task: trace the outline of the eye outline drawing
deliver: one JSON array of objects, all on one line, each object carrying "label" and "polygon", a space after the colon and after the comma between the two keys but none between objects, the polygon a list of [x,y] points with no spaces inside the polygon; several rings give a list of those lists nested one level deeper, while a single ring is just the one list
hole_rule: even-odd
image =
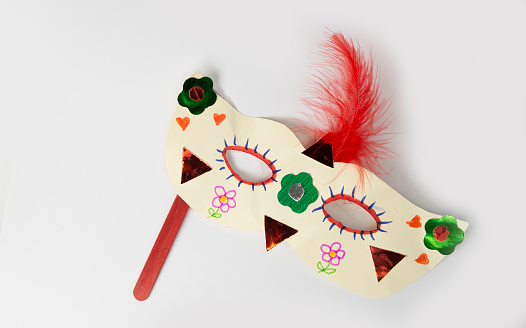
[{"label": "eye outline drawing", "polygon": [[[382,229],[382,225],[392,223],[392,221],[382,221],[379,217],[385,214],[386,211],[377,214],[373,207],[376,203],[375,201],[369,205],[364,202],[367,196],[366,194],[361,200],[354,197],[356,188],[356,185],[353,189],[351,195],[344,194],[344,185],[342,188],[341,192],[334,195],[332,188],[329,186],[331,196],[326,200],[320,195],[321,200],[323,204],[319,207],[312,210],[312,212],[322,210],[324,215],[323,221],[328,220],[331,224],[329,231],[336,225],[340,230],[340,235],[344,230],[352,234],[355,241],[357,233],[360,235],[361,239],[365,241],[364,235],[369,234],[372,240],[375,240],[373,234],[379,231],[382,232],[388,232]],[[367,212],[376,222],[376,229],[372,230],[362,230],[350,228],[345,226],[339,221],[333,218],[325,209],[325,205],[341,199],[349,201],[359,206]]]},{"label": "eye outline drawing", "polygon": [[[244,184],[251,186],[253,192],[256,186],[263,186],[264,190],[267,191],[266,185],[273,182],[278,182],[276,178],[281,169],[277,169],[275,165],[278,159],[270,160],[267,156],[271,149],[268,149],[262,153],[257,151],[259,144],[252,148],[249,147],[249,138],[247,138],[245,145],[237,145],[237,138],[234,134],[233,145],[228,145],[226,139],[224,139],[224,149],[215,149],[222,155],[222,159],[216,159],[217,162],[221,162],[225,164],[219,170],[223,170],[227,167],[231,174],[225,178],[228,180],[233,177],[237,179],[238,183],[237,188]],[[272,172],[272,176],[264,181],[256,182],[247,181],[241,178],[239,174],[234,171],[227,158],[226,154],[228,150],[240,151],[255,157],[266,164]]]}]

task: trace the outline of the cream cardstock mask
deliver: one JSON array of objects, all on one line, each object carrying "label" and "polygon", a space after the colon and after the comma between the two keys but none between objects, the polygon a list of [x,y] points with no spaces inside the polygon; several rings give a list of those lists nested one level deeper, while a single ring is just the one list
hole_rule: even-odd
[{"label": "cream cardstock mask", "polygon": [[[179,196],[191,207],[208,219],[233,228],[265,231],[268,250],[285,240],[305,262],[321,276],[341,285],[357,294],[369,297],[385,297],[414,282],[432,269],[462,241],[468,224],[451,216],[431,213],[412,204],[368,170],[353,163],[335,161],[335,150],[330,138],[322,138],[306,149],[291,130],[276,121],[244,116],[213,91],[213,80],[197,73],[184,82],[168,135],[166,152],[169,177]],[[269,172],[265,178],[252,181],[243,174],[243,168],[232,161],[228,153],[242,152],[252,157]],[[344,51],[359,58],[344,58],[352,65],[343,69],[363,69],[355,66],[363,62],[360,52],[340,35],[331,35],[333,51],[337,41]]]}]

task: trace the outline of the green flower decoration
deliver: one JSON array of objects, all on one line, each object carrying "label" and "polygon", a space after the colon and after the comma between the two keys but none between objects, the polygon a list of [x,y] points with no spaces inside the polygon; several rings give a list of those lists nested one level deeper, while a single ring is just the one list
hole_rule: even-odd
[{"label": "green flower decoration", "polygon": [[289,174],[283,177],[281,181],[281,189],[277,196],[278,200],[282,205],[290,207],[295,213],[301,213],[305,211],[309,205],[316,201],[319,195],[318,190],[313,186],[311,174],[302,172],[297,175]]},{"label": "green flower decoration", "polygon": [[190,78],[185,81],[183,85],[183,90],[178,97],[178,103],[182,106],[188,108],[192,114],[197,115],[201,114],[207,107],[212,106],[216,102],[217,96],[213,89],[213,81],[207,77],[203,77],[199,79],[195,78]]},{"label": "green flower decoration", "polygon": [[454,252],[456,246],[464,240],[464,231],[458,227],[456,219],[452,216],[446,215],[439,219],[431,219],[427,221],[425,225],[426,235],[424,238],[424,244],[429,249],[438,251],[443,255],[448,255]]}]

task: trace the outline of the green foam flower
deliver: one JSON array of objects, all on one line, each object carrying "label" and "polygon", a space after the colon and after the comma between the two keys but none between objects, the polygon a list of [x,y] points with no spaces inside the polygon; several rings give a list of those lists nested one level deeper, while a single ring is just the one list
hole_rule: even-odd
[{"label": "green foam flower", "polygon": [[192,114],[197,115],[201,114],[207,107],[212,106],[216,102],[217,96],[213,89],[213,81],[207,77],[203,77],[199,79],[193,77],[186,80],[183,85],[183,89],[178,98],[178,103],[182,106],[188,108]]},{"label": "green foam flower", "polygon": [[303,172],[296,175],[290,174],[283,177],[281,181],[281,189],[277,196],[278,200],[282,205],[290,207],[295,213],[301,213],[305,211],[309,205],[316,201],[319,195],[317,190],[312,183],[312,178],[310,174]]},{"label": "green foam flower", "polygon": [[438,251],[443,255],[448,255],[454,252],[456,246],[464,240],[464,231],[458,227],[456,218],[446,215],[439,219],[431,219],[427,221],[425,225],[426,235],[424,238],[424,245],[429,249]]}]

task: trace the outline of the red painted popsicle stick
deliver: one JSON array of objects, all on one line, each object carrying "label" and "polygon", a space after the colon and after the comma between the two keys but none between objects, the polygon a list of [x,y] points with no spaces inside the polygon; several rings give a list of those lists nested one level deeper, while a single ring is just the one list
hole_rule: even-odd
[{"label": "red painted popsicle stick", "polygon": [[189,205],[178,195],[177,195],[164,223],[152,249],[133,291],[134,297],[139,301],[143,301],[148,298],[171,247],[174,240],[189,208]]}]

